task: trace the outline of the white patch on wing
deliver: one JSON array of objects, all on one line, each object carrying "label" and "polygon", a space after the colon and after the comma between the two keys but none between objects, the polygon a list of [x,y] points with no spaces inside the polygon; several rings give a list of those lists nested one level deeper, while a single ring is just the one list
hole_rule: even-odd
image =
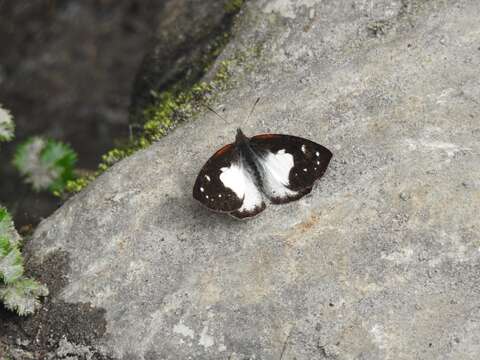
[{"label": "white patch on wing", "polygon": [[261,166],[262,178],[264,190],[266,194],[269,198],[283,198],[293,196],[298,193],[287,188],[289,184],[289,174],[294,165],[294,159],[292,154],[286,153],[284,149],[283,149],[274,154],[270,152],[264,157],[258,159]]},{"label": "white patch on wing", "polygon": [[263,200],[262,195],[257,186],[252,175],[242,166],[239,164],[231,164],[230,167],[224,167],[220,169],[222,172],[219,177],[225,187],[229,188],[236,194],[238,198],[243,199],[242,206],[236,211],[241,212],[251,212],[256,208],[262,206]]}]

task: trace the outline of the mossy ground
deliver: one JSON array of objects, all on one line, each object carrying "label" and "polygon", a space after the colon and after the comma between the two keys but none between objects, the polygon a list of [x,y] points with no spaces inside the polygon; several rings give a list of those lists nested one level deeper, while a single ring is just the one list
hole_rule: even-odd
[{"label": "mossy ground", "polygon": [[241,8],[245,0],[230,0],[230,1],[226,3],[224,7],[226,12],[229,13],[234,13],[238,12]]}]

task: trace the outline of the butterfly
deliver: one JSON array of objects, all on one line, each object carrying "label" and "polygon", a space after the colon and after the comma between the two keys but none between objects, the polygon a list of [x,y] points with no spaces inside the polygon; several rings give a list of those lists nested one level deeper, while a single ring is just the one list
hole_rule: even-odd
[{"label": "butterfly", "polygon": [[312,141],[300,137],[277,134],[262,134],[249,138],[238,128],[234,143],[228,144],[219,149],[205,164],[199,173],[193,188],[193,197],[209,209],[219,212],[227,213],[236,218],[242,219],[257,215],[266,208],[265,198],[274,204],[282,204],[299,199],[311,191],[315,181],[324,174],[333,155],[327,148]]}]

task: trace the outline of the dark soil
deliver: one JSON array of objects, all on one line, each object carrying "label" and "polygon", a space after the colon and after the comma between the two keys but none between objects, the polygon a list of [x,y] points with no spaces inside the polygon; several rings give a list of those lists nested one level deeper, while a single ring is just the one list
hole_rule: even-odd
[{"label": "dark soil", "polygon": [[90,348],[90,355],[95,359],[109,359],[93,346],[95,341],[102,337],[106,330],[105,310],[96,308],[87,303],[66,303],[59,299],[59,295],[66,283],[66,275],[68,271],[68,256],[61,252],[55,252],[41,264],[31,261],[27,263],[29,274],[48,286],[50,295],[44,299],[42,308],[32,316],[24,317],[19,317],[0,306],[0,356],[2,351],[7,352],[6,348],[22,353],[25,358],[31,358],[41,360],[46,359],[55,353],[61,340],[65,338],[77,345],[82,345]]}]

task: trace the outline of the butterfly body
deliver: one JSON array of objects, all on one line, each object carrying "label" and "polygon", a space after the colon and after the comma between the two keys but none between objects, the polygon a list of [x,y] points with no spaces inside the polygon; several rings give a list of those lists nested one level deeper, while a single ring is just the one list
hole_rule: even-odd
[{"label": "butterfly body", "polygon": [[278,204],[289,202],[300,198],[310,192],[315,181],[323,175],[332,156],[331,152],[326,148],[309,140],[289,135],[271,134],[258,135],[248,139],[239,128],[234,143],[226,145],[219,150],[209,159],[200,172],[195,183],[193,191],[193,197],[212,210],[227,213],[238,218],[244,218],[254,216],[265,209],[265,198],[269,199],[271,203]]}]

